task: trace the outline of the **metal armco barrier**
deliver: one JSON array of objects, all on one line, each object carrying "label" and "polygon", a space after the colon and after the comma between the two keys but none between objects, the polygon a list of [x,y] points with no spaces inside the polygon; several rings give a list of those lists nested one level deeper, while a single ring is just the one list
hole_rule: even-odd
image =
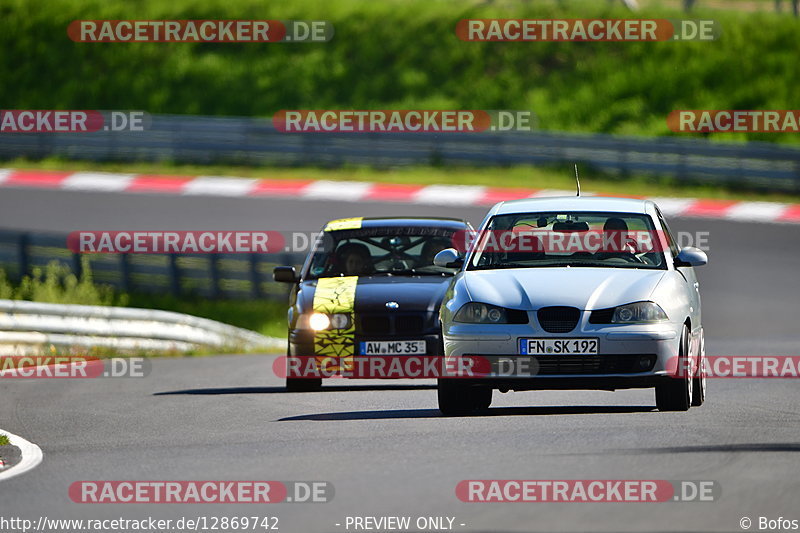
[{"label": "metal armco barrier", "polygon": [[[287,286],[273,281],[272,268],[281,265],[301,265],[305,257],[303,253],[280,253],[276,254],[87,254],[83,256],[87,259],[95,282],[110,285],[125,292],[169,293],[175,295],[193,295],[209,298],[247,299],[262,298],[286,300]],[[36,267],[45,267],[54,260],[66,266],[78,276],[82,266],[81,256],[67,249],[67,236],[63,235],[6,231],[0,231],[0,267],[9,279],[17,281]]]},{"label": "metal armco barrier", "polygon": [[119,353],[156,352],[172,351],[185,352],[201,349],[217,349],[225,351],[244,351],[260,349],[281,349],[285,347],[285,341],[260,335],[254,332],[206,319],[180,313],[156,310],[101,306],[69,305],[9,300],[0,300],[0,355],[48,354],[52,347],[64,349],[81,348],[109,348]]}]

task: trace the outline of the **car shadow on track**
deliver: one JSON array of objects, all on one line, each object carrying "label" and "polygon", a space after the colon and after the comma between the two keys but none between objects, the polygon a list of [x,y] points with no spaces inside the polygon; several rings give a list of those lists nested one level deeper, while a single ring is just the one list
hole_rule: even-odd
[{"label": "car shadow on track", "polygon": [[[542,416],[565,415],[612,414],[655,412],[655,406],[547,406],[545,407],[505,407],[491,408],[478,414],[470,415],[470,418],[509,416]],[[279,419],[278,421],[304,421],[359,420],[394,419],[447,418],[437,409],[402,409],[400,410],[385,410],[321,413],[288,417]]]},{"label": "car shadow on track", "polygon": [[339,392],[386,391],[421,390],[435,390],[437,385],[361,385],[359,386],[328,386],[323,388],[319,391],[311,392],[304,392],[300,393],[287,391],[285,387],[281,386],[275,387],[239,387],[217,388],[190,389],[173,391],[158,392],[153,394],[155,396],[178,395],[225,395],[248,394],[313,394]]},{"label": "car shadow on track", "polygon": [[625,455],[636,454],[646,455],[651,454],[703,453],[740,452],[775,452],[779,453],[790,452],[800,452],[800,443],[744,443],[739,444],[702,445],[694,446],[630,449],[617,450],[609,453],[614,453],[618,452]]}]

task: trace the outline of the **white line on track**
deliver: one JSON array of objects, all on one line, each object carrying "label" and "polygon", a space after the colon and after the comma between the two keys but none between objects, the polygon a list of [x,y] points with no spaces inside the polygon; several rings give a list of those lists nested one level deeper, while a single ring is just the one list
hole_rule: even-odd
[{"label": "white line on track", "polygon": [[21,458],[20,462],[6,470],[0,471],[0,481],[8,479],[25,473],[31,470],[40,464],[43,459],[43,452],[39,446],[4,430],[0,429],[0,434],[4,434],[8,436],[11,444],[19,448],[21,452]]},{"label": "white line on track", "polygon": [[199,176],[185,184],[182,192],[185,195],[201,195],[233,197],[246,196],[257,186],[259,180],[251,178],[231,178],[216,176]]},{"label": "white line on track", "polygon": [[485,193],[487,187],[479,186],[453,185],[429,185],[419,190],[414,196],[414,203],[446,205],[474,205]]},{"label": "white line on track", "polygon": [[358,201],[367,195],[373,184],[368,182],[342,181],[335,181],[322,180],[311,183],[302,191],[301,197],[308,199],[320,199],[336,201]]},{"label": "white line on track", "polygon": [[787,207],[786,204],[767,202],[741,202],[731,207],[726,214],[725,217],[732,220],[753,221],[768,221],[777,220]]},{"label": "white line on track", "polygon": [[696,201],[695,199],[687,198],[652,197],[647,199],[654,201],[660,209],[665,217],[675,217],[683,215],[686,210]]},{"label": "white line on track", "polygon": [[76,172],[65,178],[62,184],[62,188],[68,190],[89,190],[111,192],[116,192],[123,191],[134,178],[134,174],[124,174],[97,172]]}]

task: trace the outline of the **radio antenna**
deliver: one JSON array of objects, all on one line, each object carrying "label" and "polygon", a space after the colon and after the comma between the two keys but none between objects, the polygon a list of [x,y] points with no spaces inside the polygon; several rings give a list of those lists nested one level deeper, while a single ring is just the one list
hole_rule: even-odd
[{"label": "radio antenna", "polygon": [[580,197],[580,195],[581,191],[577,164],[574,164],[574,168],[576,181],[577,192],[576,196]]}]

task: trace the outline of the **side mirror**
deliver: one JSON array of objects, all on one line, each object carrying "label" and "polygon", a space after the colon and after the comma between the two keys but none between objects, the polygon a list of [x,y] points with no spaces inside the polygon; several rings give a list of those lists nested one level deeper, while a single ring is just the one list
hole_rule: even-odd
[{"label": "side mirror", "polygon": [[708,258],[705,252],[695,247],[683,247],[675,259],[675,266],[678,267],[701,266],[707,264]]},{"label": "side mirror", "polygon": [[299,281],[299,279],[293,266],[279,266],[274,268],[273,273],[274,279],[276,282],[291,283],[295,283]]},{"label": "side mirror", "polygon": [[460,257],[456,249],[452,248],[447,248],[437,253],[433,260],[433,264],[440,267],[451,268],[458,268],[462,266],[464,261],[464,257]]}]

